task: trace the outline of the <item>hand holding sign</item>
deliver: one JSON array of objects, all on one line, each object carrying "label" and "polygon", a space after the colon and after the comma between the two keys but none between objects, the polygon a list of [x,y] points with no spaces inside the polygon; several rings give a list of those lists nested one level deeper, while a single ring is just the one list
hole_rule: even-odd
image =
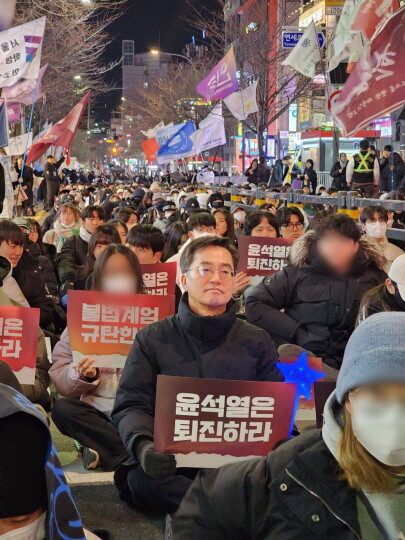
[{"label": "hand holding sign", "polygon": [[86,356],[81,360],[79,361],[77,366],[79,374],[83,377],[91,379],[95,378],[97,374],[97,369],[98,368],[94,367],[95,359]]}]

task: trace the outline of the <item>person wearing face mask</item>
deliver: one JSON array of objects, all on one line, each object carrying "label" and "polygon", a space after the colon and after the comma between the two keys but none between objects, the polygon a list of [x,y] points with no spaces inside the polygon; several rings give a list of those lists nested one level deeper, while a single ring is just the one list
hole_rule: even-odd
[{"label": "person wearing face mask", "polygon": [[405,314],[384,313],[372,317],[360,325],[349,340],[335,390],[330,396],[324,407],[324,424],[322,430],[308,431],[286,442],[264,457],[216,469],[201,471],[189,490],[173,520],[173,537],[177,540],[233,539],[254,540],[332,539],[397,540],[405,537],[405,373],[403,336],[405,331]]},{"label": "person wearing face mask", "polygon": [[[94,366],[95,358],[86,356],[77,363],[73,362],[73,358],[69,335],[66,328],[54,349],[52,357],[52,366],[49,374],[59,394],[65,397],[55,402],[52,413],[52,419],[62,433],[79,441],[83,446],[83,464],[86,469],[93,469],[99,466],[106,471],[117,471],[116,478],[120,475],[119,467],[128,457],[119,436],[111,422],[111,413],[122,370],[113,368],[99,368]],[[94,271],[92,290],[126,294],[142,294],[144,291],[141,268],[136,256],[127,247],[117,244],[109,245],[97,260]]]},{"label": "person wearing face mask", "polygon": [[386,210],[379,206],[369,206],[364,209],[360,216],[360,222],[368,240],[375,246],[386,259],[385,270],[388,272],[394,260],[401,255],[404,254],[403,250],[388,241],[386,234],[387,234],[388,224],[388,214]]},{"label": "person wearing face mask", "polygon": [[208,208],[216,210],[224,207],[224,198],[222,194],[217,192],[218,193],[215,193],[211,194],[208,200]]},{"label": "person wearing face mask", "polygon": [[370,316],[380,312],[391,311],[405,311],[405,253],[396,258],[388,272],[388,277],[384,283],[370,290],[363,296],[360,307],[357,322],[359,324]]}]

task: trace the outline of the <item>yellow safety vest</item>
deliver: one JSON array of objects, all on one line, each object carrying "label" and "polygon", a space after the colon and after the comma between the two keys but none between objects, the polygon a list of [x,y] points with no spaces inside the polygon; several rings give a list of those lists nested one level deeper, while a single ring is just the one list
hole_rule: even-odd
[{"label": "yellow safety vest", "polygon": [[[368,152],[365,156],[360,153],[356,156],[355,157],[355,163],[358,163],[357,167],[355,167],[354,172],[363,173],[368,173],[373,172],[374,168],[374,160],[373,163],[373,168],[369,169],[370,165],[368,159],[371,155],[372,154]],[[359,162],[358,160],[357,158],[359,158]]]}]

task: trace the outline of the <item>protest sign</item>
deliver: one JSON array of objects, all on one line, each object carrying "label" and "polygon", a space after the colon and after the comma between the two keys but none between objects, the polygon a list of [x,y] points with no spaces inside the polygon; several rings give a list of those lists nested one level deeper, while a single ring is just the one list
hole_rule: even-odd
[{"label": "protest sign", "polygon": [[278,272],[287,264],[287,260],[291,249],[292,240],[280,238],[263,238],[247,236],[239,237],[238,246],[240,257],[239,271],[245,272],[250,276],[268,276]]},{"label": "protest sign", "polygon": [[174,295],[175,293],[176,281],[177,265],[174,261],[173,263],[162,263],[141,265],[143,277],[143,281],[147,289],[149,294],[161,296]]},{"label": "protest sign", "polygon": [[203,467],[212,468],[258,456],[266,455],[278,441],[288,437],[296,394],[296,384],[207,379],[164,376],[158,376],[156,399],[154,441],[154,449],[160,452],[176,454],[177,467]]},{"label": "protest sign", "polygon": [[174,296],[161,297],[151,295],[121,294],[90,291],[69,291],[67,316],[68,322],[68,330],[74,361],[79,362],[84,356],[89,356],[97,361],[93,364],[98,367],[119,368],[123,367],[138,330],[145,326],[162,319],[174,313],[175,300]]},{"label": "protest sign", "polygon": [[28,147],[32,144],[33,132],[32,131],[9,139],[9,143],[6,149],[9,156],[19,156],[25,153]]},{"label": "protest sign", "polygon": [[0,360],[8,364],[21,384],[34,384],[35,378],[38,336],[40,313],[40,309],[36,308],[28,308],[8,305],[6,306],[0,306]]}]

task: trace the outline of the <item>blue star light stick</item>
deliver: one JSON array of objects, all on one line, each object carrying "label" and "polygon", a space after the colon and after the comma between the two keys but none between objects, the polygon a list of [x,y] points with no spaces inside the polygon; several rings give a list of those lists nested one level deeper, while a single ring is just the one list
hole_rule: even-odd
[{"label": "blue star light stick", "polygon": [[283,374],[285,379],[284,383],[292,383],[296,384],[296,394],[294,403],[292,419],[289,432],[289,438],[291,437],[294,426],[295,418],[297,412],[300,396],[304,397],[309,401],[311,398],[311,388],[313,383],[321,378],[325,377],[325,373],[314,370],[308,364],[307,352],[303,352],[294,364],[287,364],[279,362],[276,365]]}]

